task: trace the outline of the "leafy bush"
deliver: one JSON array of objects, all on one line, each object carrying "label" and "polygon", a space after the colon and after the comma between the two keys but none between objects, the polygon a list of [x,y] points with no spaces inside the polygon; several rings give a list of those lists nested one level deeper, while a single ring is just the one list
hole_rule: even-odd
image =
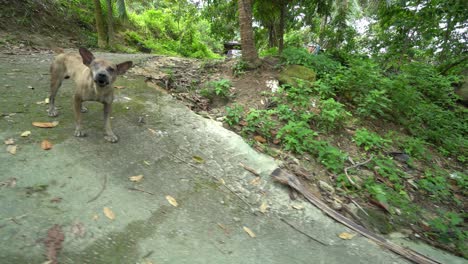
[{"label": "leafy bush", "polygon": [[203,89],[200,91],[201,95],[207,98],[212,99],[216,96],[224,99],[228,99],[230,96],[230,89],[232,85],[230,80],[226,79],[222,79],[217,81],[212,81],[207,84],[207,88]]},{"label": "leafy bush", "polygon": [[314,144],[314,150],[311,152],[316,155],[319,161],[329,170],[335,173],[339,173],[343,171],[344,167],[344,163],[347,157],[347,155],[337,148],[331,145],[327,142],[321,141],[316,141]]},{"label": "leafy bush", "polygon": [[296,64],[305,66],[311,68],[317,72],[318,77],[322,77],[327,74],[333,73],[338,70],[342,68],[341,64],[334,60],[323,54],[315,55],[311,54],[304,48],[299,48],[289,47],[284,49],[282,55],[281,53],[283,59],[286,64]]},{"label": "leafy bush", "polygon": [[225,120],[228,125],[231,126],[237,125],[241,120],[244,112],[244,108],[241,106],[236,104],[231,107],[226,107],[226,116]]},{"label": "leafy bush", "polygon": [[232,69],[234,76],[238,77],[239,76],[245,73],[245,72],[248,68],[248,64],[244,61],[240,59],[233,65]]},{"label": "leafy bush", "polygon": [[468,256],[467,252],[468,248],[466,241],[468,238],[468,231],[463,229],[463,222],[464,224],[463,216],[453,212],[439,212],[440,216],[430,220],[429,224],[431,231],[427,233],[430,238],[434,237],[440,242],[446,244],[452,243],[456,246],[459,251],[463,253],[465,258]]},{"label": "leafy bush", "polygon": [[245,118],[247,124],[244,128],[244,132],[255,132],[264,137],[271,140],[272,136],[271,131],[277,126],[277,122],[271,117],[274,115],[274,111],[270,110],[261,110],[251,109]]},{"label": "leafy bush", "polygon": [[363,147],[365,151],[374,150],[380,150],[382,149],[390,143],[391,143],[391,140],[384,139],[377,134],[373,132],[371,132],[364,128],[356,130],[353,140],[357,143],[355,144],[358,146]]},{"label": "leafy bush", "polygon": [[322,127],[329,131],[337,127],[342,125],[343,121],[352,114],[345,110],[344,105],[340,103],[335,101],[332,97],[328,99],[320,102],[320,112],[315,118],[317,119],[319,127]]},{"label": "leafy bush", "polygon": [[303,121],[295,122],[297,121],[290,121],[278,131],[277,138],[282,140],[286,150],[291,150],[298,153],[312,152],[314,148],[314,139],[318,134],[317,132],[313,131],[307,123]]},{"label": "leafy bush", "polygon": [[426,170],[423,178],[417,181],[418,186],[422,189],[429,193],[432,198],[440,201],[450,197],[451,193],[449,189],[449,185],[447,181],[447,175],[441,171],[433,170]]}]

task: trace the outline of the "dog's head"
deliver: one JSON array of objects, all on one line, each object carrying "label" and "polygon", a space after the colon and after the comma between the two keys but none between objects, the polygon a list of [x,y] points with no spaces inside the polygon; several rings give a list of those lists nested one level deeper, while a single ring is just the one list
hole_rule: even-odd
[{"label": "dog's head", "polygon": [[116,65],[109,61],[104,59],[96,59],[92,53],[88,50],[84,48],[80,48],[79,52],[82,58],[84,65],[88,66],[91,71],[93,79],[97,86],[101,87],[105,87],[113,83],[118,75],[124,74],[132,65],[132,61],[127,61]]}]

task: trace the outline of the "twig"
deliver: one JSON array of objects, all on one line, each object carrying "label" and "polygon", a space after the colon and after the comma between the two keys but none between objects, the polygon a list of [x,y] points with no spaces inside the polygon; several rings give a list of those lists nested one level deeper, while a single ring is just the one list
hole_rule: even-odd
[{"label": "twig", "polygon": [[257,176],[259,176],[261,175],[252,168],[247,166],[242,163],[240,163],[238,164],[246,170]]},{"label": "twig", "polygon": [[368,216],[370,215],[356,202],[352,199],[350,199],[352,203],[356,205],[362,212]]},{"label": "twig", "polygon": [[[166,152],[169,155],[183,162],[187,165],[197,169],[201,171],[210,177],[214,179],[219,182],[220,182],[220,179],[215,176],[211,175],[210,173],[203,169],[171,153],[165,150],[162,151]],[[231,188],[224,184],[221,185],[233,194],[239,199],[243,202],[251,209],[252,213],[256,214],[255,213],[254,209],[251,204],[233,190]]]},{"label": "twig", "polygon": [[130,187],[128,188],[129,190],[138,191],[152,195],[154,195],[154,193],[151,193],[151,192],[140,189],[134,187]]},{"label": "twig", "polygon": [[107,174],[104,174],[104,179],[102,187],[98,194],[93,198],[88,201],[87,203],[89,203],[95,201],[102,193],[105,189],[107,184]]},{"label": "twig", "polygon": [[19,216],[13,217],[11,217],[3,219],[4,220],[9,220],[13,222],[18,225],[22,225],[18,222],[16,221],[27,216],[27,214],[24,214]]},{"label": "twig", "polygon": [[329,245],[315,238],[310,235],[299,229],[295,226],[284,219],[282,218],[280,218],[280,220],[295,230],[309,238],[315,241],[320,244],[325,246],[329,246]]},{"label": "twig", "polygon": [[[363,162],[357,163],[356,163],[351,166],[344,168],[344,172],[347,178],[352,185],[358,188],[360,187],[351,179],[351,178],[348,173],[348,170],[354,168],[361,166],[369,162],[373,159],[373,156],[372,156],[367,160]],[[350,162],[354,163],[351,158]]]}]

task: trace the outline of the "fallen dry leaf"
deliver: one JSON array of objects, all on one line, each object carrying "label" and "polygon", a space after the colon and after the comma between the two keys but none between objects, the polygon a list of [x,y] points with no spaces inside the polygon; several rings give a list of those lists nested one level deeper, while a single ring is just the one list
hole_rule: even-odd
[{"label": "fallen dry leaf", "polygon": [[52,143],[47,140],[43,140],[41,143],[41,148],[44,150],[50,150],[52,147],[53,146]]},{"label": "fallen dry leaf", "polygon": [[177,203],[176,199],[169,195],[167,195],[166,198],[169,203],[175,207],[178,207],[178,201]]},{"label": "fallen dry leaf", "polygon": [[193,160],[198,163],[204,163],[205,161],[202,157],[198,156],[196,156],[196,155],[192,157]]},{"label": "fallen dry leaf", "polygon": [[15,187],[17,182],[17,179],[13,177],[11,177],[4,181],[0,182],[0,187]]},{"label": "fallen dry leaf", "polygon": [[254,140],[260,143],[266,143],[267,141],[265,138],[259,135],[255,136],[254,135]]},{"label": "fallen dry leaf", "polygon": [[243,229],[250,237],[255,238],[256,236],[254,232],[250,229],[249,228],[244,226]]},{"label": "fallen dry leaf", "polygon": [[21,133],[21,137],[27,137],[31,135],[31,131],[23,131],[25,132]]},{"label": "fallen dry leaf", "polygon": [[153,130],[155,129],[148,128],[149,131],[153,134],[157,134],[157,131]]},{"label": "fallen dry leaf", "polygon": [[251,185],[258,185],[260,183],[261,179],[261,177],[257,177],[252,180],[250,182]]},{"label": "fallen dry leaf", "polygon": [[108,207],[104,207],[103,210],[105,216],[111,220],[114,220],[115,219],[115,215],[113,211],[109,208]]},{"label": "fallen dry leaf", "polygon": [[135,182],[140,182],[143,178],[145,176],[141,175],[137,175],[135,176],[130,176],[129,179],[130,181]]},{"label": "fallen dry leaf", "polygon": [[225,179],[220,178],[219,181],[220,184],[225,185],[226,184],[224,180]]},{"label": "fallen dry leaf", "polygon": [[260,212],[264,214],[268,211],[267,210],[269,207],[265,201],[263,201],[259,208]]},{"label": "fallen dry leaf", "polygon": [[3,142],[7,145],[14,145],[15,143],[14,139],[12,138],[10,138],[6,140]]},{"label": "fallen dry leaf", "polygon": [[357,235],[355,234],[348,233],[346,232],[342,232],[344,233],[340,233],[338,236],[342,239],[344,240],[348,240],[352,239],[355,236]]},{"label": "fallen dry leaf", "polygon": [[44,242],[46,249],[46,256],[48,261],[53,264],[57,264],[58,263],[57,259],[57,255],[58,255],[62,248],[62,244],[65,238],[62,229],[59,225],[55,224],[54,226],[49,229],[47,233],[47,237],[45,238]]},{"label": "fallen dry leaf", "polygon": [[59,203],[63,200],[62,199],[61,197],[57,197],[53,198],[49,201],[52,203]]},{"label": "fallen dry leaf", "polygon": [[6,150],[8,150],[6,151],[13,155],[15,155],[17,151],[17,146],[15,145],[8,145]]},{"label": "fallen dry leaf", "polygon": [[296,205],[292,205],[292,209],[293,208],[297,210],[301,210],[304,209],[304,205],[298,204],[294,204]]},{"label": "fallen dry leaf", "polygon": [[122,89],[126,87],[124,86],[114,86],[114,88],[118,89]]},{"label": "fallen dry leaf", "polygon": [[36,127],[43,128],[52,128],[58,125],[59,123],[58,121],[54,121],[52,122],[33,122],[32,125]]}]

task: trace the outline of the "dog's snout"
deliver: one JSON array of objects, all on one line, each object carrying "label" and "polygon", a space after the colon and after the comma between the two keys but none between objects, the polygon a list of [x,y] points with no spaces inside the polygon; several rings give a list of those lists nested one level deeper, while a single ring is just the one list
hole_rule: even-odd
[{"label": "dog's snout", "polygon": [[96,73],[95,78],[95,82],[97,83],[101,86],[103,86],[109,84],[109,77],[106,73],[102,72],[98,72],[100,73]]}]

